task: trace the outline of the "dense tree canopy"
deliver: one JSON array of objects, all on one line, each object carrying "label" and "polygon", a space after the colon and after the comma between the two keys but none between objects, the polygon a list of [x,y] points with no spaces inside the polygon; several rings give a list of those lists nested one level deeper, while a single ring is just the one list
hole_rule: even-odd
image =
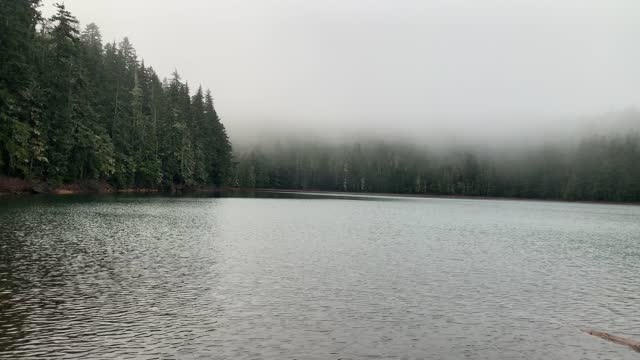
[{"label": "dense tree canopy", "polygon": [[176,185],[223,184],[231,173],[231,145],[214,107],[211,93],[200,88],[192,95],[187,84],[182,81],[177,72],[169,80],[161,81],[155,71],[139,59],[129,39],[125,38],[119,43],[103,44],[98,26],[91,23],[81,31],[77,20],[59,3],[55,16],[44,20],[38,10],[40,0],[0,0],[0,116],[0,174],[29,179],[40,179],[56,184],[92,179],[108,181],[119,187],[172,187]]}]

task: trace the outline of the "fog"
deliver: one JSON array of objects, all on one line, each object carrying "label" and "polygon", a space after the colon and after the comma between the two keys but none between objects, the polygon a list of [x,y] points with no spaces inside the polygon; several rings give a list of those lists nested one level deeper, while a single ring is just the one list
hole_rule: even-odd
[{"label": "fog", "polygon": [[[247,0],[233,1],[190,0],[177,1],[161,0],[65,0],[66,6],[84,25],[93,21],[100,26],[105,43],[128,36],[141,56],[161,74],[168,76],[175,68],[193,86],[200,84],[213,90],[218,111],[235,144],[249,144],[264,138],[265,134],[278,135],[288,134],[338,138],[351,135],[391,136],[445,142],[515,142],[571,136],[579,129],[607,128],[608,114],[640,105],[640,21],[640,1],[496,1],[378,1],[356,0],[304,1]],[[42,11],[50,16],[53,1],[47,0]]]}]

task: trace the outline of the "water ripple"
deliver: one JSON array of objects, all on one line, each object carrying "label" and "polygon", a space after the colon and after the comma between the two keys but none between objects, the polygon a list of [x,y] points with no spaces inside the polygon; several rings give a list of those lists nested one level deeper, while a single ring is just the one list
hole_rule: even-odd
[{"label": "water ripple", "polygon": [[566,359],[637,358],[637,353],[582,333],[582,328],[596,328],[640,340],[640,242],[640,207],[530,202],[424,199],[353,201],[341,198],[279,198],[272,194],[269,198],[70,197],[64,200],[38,199],[6,201],[0,211],[0,358],[73,358],[358,359]]}]

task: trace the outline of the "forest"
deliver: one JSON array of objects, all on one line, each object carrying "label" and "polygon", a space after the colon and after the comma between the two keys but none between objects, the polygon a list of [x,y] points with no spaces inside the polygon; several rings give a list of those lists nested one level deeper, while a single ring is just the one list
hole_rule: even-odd
[{"label": "forest", "polygon": [[231,173],[231,144],[215,109],[212,93],[198,86],[193,92],[175,71],[169,80],[161,80],[152,67],[139,58],[131,42],[126,38],[119,42],[103,44],[98,26],[90,23],[81,30],[77,19],[61,4],[56,5],[57,13],[47,20],[39,12],[40,0],[1,0],[0,20],[0,175],[57,185],[92,180],[107,182],[117,188],[146,188],[169,189],[179,186],[223,185]]},{"label": "forest", "polygon": [[[372,140],[348,142],[337,144],[324,141],[308,142],[282,141],[250,148],[239,155],[233,178],[235,185],[244,188],[264,188],[410,194],[491,197],[595,201],[640,202],[640,133],[632,131],[627,133],[588,135],[574,145],[555,143],[498,151],[481,151],[463,146],[441,149],[390,140]],[[640,125],[640,116],[635,112],[635,119]]]},{"label": "forest", "polygon": [[[127,37],[118,43],[103,43],[98,26],[90,23],[81,30],[77,19],[60,4],[52,18],[44,18],[39,11],[40,0],[0,0],[0,138],[0,176],[44,182],[52,186],[87,181],[103,181],[116,188],[140,188],[170,190],[202,186],[273,189],[334,191],[604,201],[640,202],[640,136],[637,130],[614,134],[594,134],[572,144],[550,143],[519,150],[489,153],[455,145],[445,151],[432,149],[429,145],[382,138],[338,144],[325,141],[300,141],[290,137],[287,141],[250,145],[234,152],[224,126],[215,110],[212,93],[199,87],[194,90],[175,71],[170,78],[161,80],[156,72],[141,59]],[[631,112],[632,123],[640,124],[638,112]]]}]

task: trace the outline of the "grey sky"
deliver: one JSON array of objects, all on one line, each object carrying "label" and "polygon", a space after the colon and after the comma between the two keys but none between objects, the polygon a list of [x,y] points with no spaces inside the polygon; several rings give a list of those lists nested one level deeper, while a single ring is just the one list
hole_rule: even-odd
[{"label": "grey sky", "polygon": [[[286,126],[307,129],[353,130],[358,128],[386,130],[387,125],[406,133],[434,129],[474,132],[533,131],[551,123],[591,114],[640,105],[640,1],[482,0],[457,1],[289,0],[180,0],[65,0],[67,7],[84,24],[95,22],[101,27],[104,42],[128,36],[142,57],[165,77],[175,68],[194,86],[200,83],[214,92],[217,107],[232,135],[241,133],[251,125],[261,129]],[[52,1],[46,0],[45,14],[50,14]]]}]

